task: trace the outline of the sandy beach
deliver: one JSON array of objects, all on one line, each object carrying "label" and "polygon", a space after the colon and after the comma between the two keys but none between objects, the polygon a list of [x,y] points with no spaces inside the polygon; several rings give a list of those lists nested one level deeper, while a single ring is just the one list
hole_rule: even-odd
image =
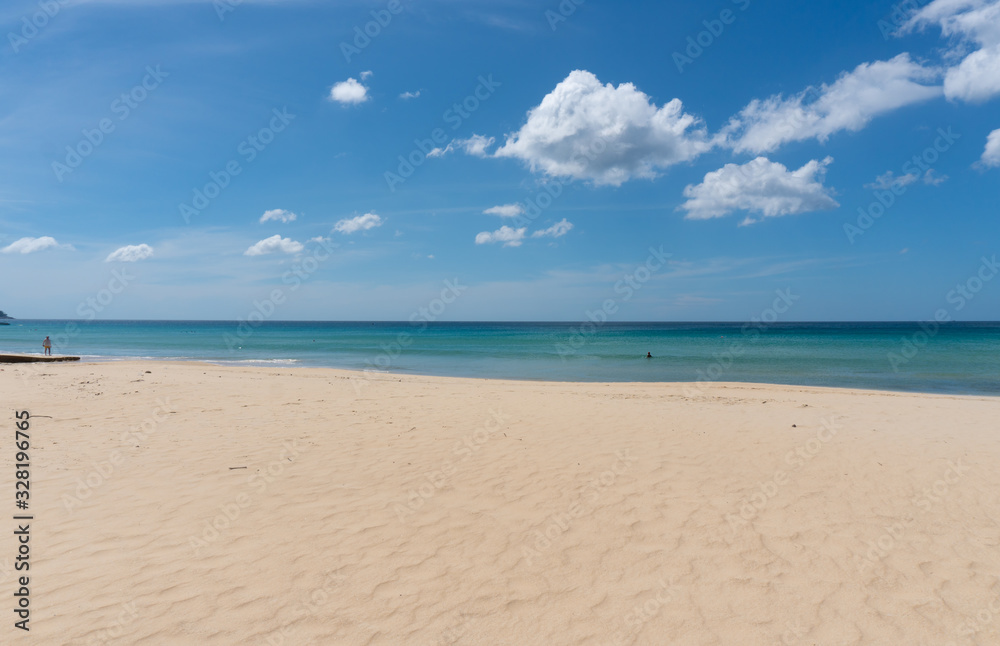
[{"label": "sandy beach", "polygon": [[803,644],[1000,644],[1000,399],[743,384],[585,384],[472,380],[306,369],[235,368],[193,363],[117,362],[2,366],[0,385],[6,411],[0,489],[6,493],[0,573],[9,625],[17,586],[14,492],[14,411],[31,412],[30,633],[4,626],[5,644],[393,644]]}]

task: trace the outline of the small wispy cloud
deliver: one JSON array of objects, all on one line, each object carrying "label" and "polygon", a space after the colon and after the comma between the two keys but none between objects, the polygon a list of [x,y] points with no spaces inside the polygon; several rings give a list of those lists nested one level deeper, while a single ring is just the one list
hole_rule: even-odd
[{"label": "small wispy cloud", "polygon": [[153,255],[154,250],[149,244],[141,244],[137,245],[127,245],[119,248],[106,257],[105,262],[135,262],[149,258]]},{"label": "small wispy cloud", "polygon": [[300,252],[304,248],[301,243],[287,238],[283,238],[277,234],[260,241],[248,248],[243,254],[247,256],[257,256],[280,252],[281,253],[292,254]]},{"label": "small wispy cloud", "polygon": [[481,135],[473,135],[466,139],[456,139],[451,142],[444,148],[435,148],[428,153],[426,157],[440,157],[459,149],[469,155],[483,158],[488,156],[488,150],[495,142],[495,138]]},{"label": "small wispy cloud", "polygon": [[875,181],[864,185],[864,188],[875,190],[891,190],[894,188],[900,188],[912,184],[920,179],[918,174],[911,173],[900,176],[896,176],[892,170],[876,177]]},{"label": "small wispy cloud", "polygon": [[526,228],[521,228],[515,229],[508,226],[504,226],[493,232],[481,232],[476,236],[475,241],[476,245],[490,244],[502,242],[504,247],[517,247],[521,246],[526,234]]},{"label": "small wispy cloud", "polygon": [[272,209],[264,212],[259,221],[263,224],[269,221],[277,221],[283,223],[287,223],[295,221],[298,218],[296,214],[287,210],[281,209]]},{"label": "small wispy cloud", "polygon": [[483,211],[484,214],[495,215],[502,217],[516,217],[524,213],[524,207],[518,203],[511,203],[513,204],[500,205],[492,207]]},{"label": "small wispy cloud", "polygon": [[360,231],[365,231],[382,225],[383,221],[381,217],[374,213],[368,213],[363,215],[338,221],[334,226],[333,231],[347,235]]},{"label": "small wispy cloud", "polygon": [[547,237],[558,238],[563,236],[573,229],[574,225],[565,219],[561,220],[561,221],[546,229],[533,232],[531,238],[538,238]]},{"label": "small wispy cloud", "polygon": [[49,249],[75,250],[72,245],[64,244],[60,244],[53,238],[49,236],[37,237],[39,238],[27,237],[23,237],[0,250],[0,252],[9,254],[13,253],[28,254]]}]

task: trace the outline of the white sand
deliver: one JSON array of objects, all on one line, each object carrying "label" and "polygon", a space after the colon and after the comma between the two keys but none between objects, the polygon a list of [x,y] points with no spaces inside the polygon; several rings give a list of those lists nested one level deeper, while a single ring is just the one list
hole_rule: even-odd
[{"label": "white sand", "polygon": [[[698,644],[960,644],[1000,644],[1000,399],[885,393],[779,386],[720,384],[698,395],[682,384],[567,384],[363,375],[331,370],[286,370],[133,362],[4,367],[0,377],[6,419],[0,458],[0,587],[4,604],[0,643],[65,644]],[[15,408],[40,416],[32,421],[31,633],[14,629],[13,446]]]}]

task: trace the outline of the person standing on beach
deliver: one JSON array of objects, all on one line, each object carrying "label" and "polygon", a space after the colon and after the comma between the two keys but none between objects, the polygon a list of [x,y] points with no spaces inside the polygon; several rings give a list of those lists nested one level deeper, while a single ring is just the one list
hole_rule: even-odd
[{"label": "person standing on beach", "polygon": [[51,355],[51,341],[49,337],[50,336],[46,336],[42,344],[44,350],[44,354],[47,356]]}]

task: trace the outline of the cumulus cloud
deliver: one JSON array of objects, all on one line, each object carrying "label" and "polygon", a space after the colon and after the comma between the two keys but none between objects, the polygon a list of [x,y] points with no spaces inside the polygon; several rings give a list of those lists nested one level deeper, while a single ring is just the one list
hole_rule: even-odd
[{"label": "cumulus cloud", "polygon": [[268,210],[260,217],[260,223],[265,223],[269,221],[277,221],[283,223],[287,223],[295,221],[297,217],[295,213],[282,209],[271,209],[273,210]]},{"label": "cumulus cloud", "polygon": [[991,132],[988,136],[986,146],[980,161],[985,167],[996,167],[1000,166],[1000,128]]},{"label": "cumulus cloud", "polygon": [[515,229],[507,226],[503,226],[494,232],[482,232],[477,235],[474,242],[478,245],[502,242],[504,247],[517,247],[521,246],[526,234],[526,228],[521,228]]},{"label": "cumulus cloud", "polygon": [[330,92],[330,99],[345,105],[355,105],[360,104],[368,100],[368,88],[354,78],[349,78],[345,81],[334,84]]},{"label": "cumulus cloud", "polygon": [[699,119],[683,112],[681,100],[674,99],[660,107],[632,84],[603,85],[592,72],[578,70],[572,72],[528,114],[526,122],[519,131],[510,135],[494,156],[521,160],[534,172],[542,172],[551,176],[588,180],[597,185],[619,186],[633,178],[655,178],[660,170],[693,159],[712,147],[703,124]]},{"label": "cumulus cloud", "polygon": [[950,100],[958,99],[970,102],[981,102],[1000,94],[1000,0],[935,0],[915,13],[902,31],[903,33],[931,25],[939,25],[943,35],[954,39],[954,45],[948,52],[949,58],[960,61],[947,70],[944,82],[944,94]]},{"label": "cumulus cloud", "polygon": [[399,97],[400,99],[407,100],[419,98],[421,94],[421,90],[418,90],[414,92],[407,91],[400,94]]},{"label": "cumulus cloud", "polygon": [[495,215],[502,217],[516,217],[524,213],[524,207],[518,203],[514,203],[512,204],[500,205],[492,207],[483,211],[484,214]]},{"label": "cumulus cloud", "polygon": [[29,237],[23,237],[0,250],[3,253],[14,253],[27,254],[50,249],[54,249],[73,250],[72,245],[60,245],[54,238],[47,236],[37,238]]},{"label": "cumulus cloud", "polygon": [[383,221],[380,216],[374,213],[368,213],[363,215],[352,218],[339,220],[335,225],[333,230],[346,235],[354,233],[358,231],[365,231],[382,225]]},{"label": "cumulus cloud", "polygon": [[[833,160],[830,156],[821,161],[812,160],[796,171],[789,171],[785,166],[761,156],[743,165],[727,164],[719,170],[706,174],[701,184],[686,186],[683,194],[689,200],[678,208],[688,211],[686,219],[707,219],[721,217],[738,210],[747,211],[767,218],[835,208],[839,206],[822,183],[826,168]],[[749,224],[759,220],[749,217],[742,224]]]},{"label": "cumulus cloud", "polygon": [[444,148],[435,148],[426,155],[429,157],[440,157],[457,150],[460,150],[471,156],[482,157],[488,156],[487,150],[495,143],[495,138],[481,135],[474,135],[466,139],[456,139],[451,142]]},{"label": "cumulus cloud", "polygon": [[140,244],[138,245],[127,245],[119,248],[107,256],[104,262],[135,262],[146,259],[152,256],[154,252],[153,248],[147,244]]},{"label": "cumulus cloud", "polygon": [[574,225],[565,219],[544,230],[539,230],[532,233],[533,238],[549,237],[558,238],[564,236],[572,229]]},{"label": "cumulus cloud", "polygon": [[373,71],[367,70],[369,71],[362,71],[359,75],[362,81],[366,80],[369,78],[373,75]]},{"label": "cumulus cloud", "polygon": [[247,256],[259,256],[278,252],[292,254],[300,252],[304,248],[302,244],[287,238],[283,238],[277,234],[260,241],[248,248],[243,254]]},{"label": "cumulus cloud", "polygon": [[851,72],[845,72],[832,84],[809,89],[790,97],[775,95],[763,100],[755,99],[732,118],[721,134],[725,142],[737,152],[765,153],[775,150],[782,144],[814,138],[824,142],[835,133],[842,131],[856,132],[865,127],[873,118],[908,105],[932,99],[942,94],[942,88],[934,83],[940,76],[940,70],[925,67],[911,60],[905,52],[889,60],[861,64]]}]

